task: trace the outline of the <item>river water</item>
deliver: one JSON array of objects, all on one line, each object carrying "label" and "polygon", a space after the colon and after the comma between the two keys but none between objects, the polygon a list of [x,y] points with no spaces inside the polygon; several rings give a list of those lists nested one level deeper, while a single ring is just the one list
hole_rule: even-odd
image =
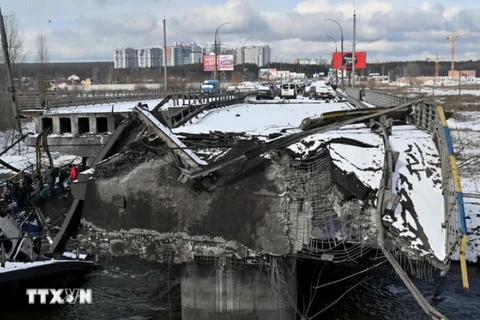
[{"label": "river water", "polygon": [[[181,319],[179,267],[152,262],[143,261],[137,258],[104,258],[99,261],[100,268],[86,277],[82,287],[93,289],[93,304],[89,305],[31,306],[4,308],[0,311],[0,320],[22,320],[27,319],[44,320],[134,320]],[[374,276],[370,280],[350,291],[336,305],[312,319],[333,320],[425,320],[429,319],[388,264],[384,264],[361,275],[317,291],[308,313],[310,317],[326,307],[366,276]],[[466,292],[462,287],[459,264],[454,263],[445,277],[436,277],[434,283],[423,281],[415,281],[418,287],[432,305],[451,320],[480,319],[478,307],[480,303],[480,267],[469,266],[470,290]],[[320,283],[328,283],[345,277],[368,267],[360,262],[359,264],[328,265],[322,272]],[[299,265],[298,273],[302,284],[298,301],[301,305],[302,296],[309,303],[308,293],[311,283],[317,280],[310,277],[311,271],[320,269],[312,262]],[[57,199],[54,204],[49,201],[42,206],[44,211],[51,211],[55,209],[57,215],[66,212],[72,199]]]},{"label": "river water", "polygon": [[[0,319],[21,320],[25,319],[46,320],[136,320],[181,319],[180,302],[179,269],[156,263],[149,263],[133,258],[118,258],[102,261],[102,268],[87,276],[83,287],[93,289],[93,305],[66,305],[54,307],[37,307],[29,306],[19,309],[11,308],[2,310]],[[428,319],[406,288],[394,274],[389,265],[385,264],[359,277],[371,274],[374,278],[350,291],[340,302],[314,319],[331,320],[372,320],[389,319],[393,320],[410,319]],[[471,291],[464,291],[462,287],[459,266],[454,264],[447,277],[436,279],[434,283],[417,280],[417,285],[430,302],[451,320],[479,319],[478,308],[480,301],[479,277],[480,270],[474,266],[469,269]],[[356,277],[319,291],[312,304],[309,315],[313,315],[336,299],[362,278]],[[343,278],[354,270],[361,270],[362,266],[337,266],[325,269],[321,278],[328,282],[338,278]]]}]

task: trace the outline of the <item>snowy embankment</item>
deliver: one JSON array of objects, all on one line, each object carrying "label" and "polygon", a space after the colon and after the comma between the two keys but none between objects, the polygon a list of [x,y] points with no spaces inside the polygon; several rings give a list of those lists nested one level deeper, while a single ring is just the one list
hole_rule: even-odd
[{"label": "snowy embankment", "polygon": [[[36,152],[35,147],[26,146],[24,142],[21,142],[0,157],[0,159],[6,162],[16,168],[22,170],[30,166],[36,164]],[[56,152],[51,152],[53,160],[55,166],[61,166],[72,162],[79,163],[81,162],[81,158],[73,155],[66,155]],[[4,150],[11,145],[13,131],[7,132],[0,132],[0,151]],[[34,133],[34,123],[30,121],[22,124],[23,128],[23,133],[31,132]],[[11,170],[4,167],[0,164],[0,175],[5,178],[14,173]],[[42,153],[42,161],[43,167],[48,166],[48,158],[44,151]],[[12,141],[16,141],[15,137]]]},{"label": "snowy embankment", "polygon": [[474,198],[467,195],[470,194],[480,194],[480,112],[456,112],[451,119],[447,120],[450,128],[458,163],[463,192],[466,194],[464,199],[468,233],[469,233],[469,241],[467,255],[467,259],[471,262],[479,262],[480,254],[480,199]]}]

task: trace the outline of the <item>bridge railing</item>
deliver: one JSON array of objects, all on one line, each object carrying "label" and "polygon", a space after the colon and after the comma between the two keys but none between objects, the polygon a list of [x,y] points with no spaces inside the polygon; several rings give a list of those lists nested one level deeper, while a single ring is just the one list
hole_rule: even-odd
[{"label": "bridge railing", "polygon": [[[445,208],[445,228],[447,232],[446,239],[448,246],[447,254],[450,256],[455,251],[460,238],[466,235],[466,225],[463,199],[456,161],[453,151],[453,145],[443,109],[434,102],[423,101],[414,105],[412,119],[411,120],[415,126],[433,135],[435,141],[440,155]],[[411,102],[416,99],[407,97],[397,96],[391,93],[372,90],[365,90],[363,100],[368,103],[380,107],[390,107],[397,106]],[[360,89],[354,88],[346,88],[346,93],[358,99],[360,93]]]},{"label": "bridge railing", "polygon": [[[172,90],[166,91],[160,90],[118,91],[86,92],[82,91],[74,92],[63,92],[47,93],[44,97],[38,93],[22,93],[18,94],[18,98],[19,106],[21,110],[29,109],[63,107],[100,104],[120,102],[139,101],[162,99],[170,94],[174,99],[183,96],[208,96],[200,94],[199,90],[183,90]],[[235,92],[242,93],[250,92],[250,89],[237,88]]]}]

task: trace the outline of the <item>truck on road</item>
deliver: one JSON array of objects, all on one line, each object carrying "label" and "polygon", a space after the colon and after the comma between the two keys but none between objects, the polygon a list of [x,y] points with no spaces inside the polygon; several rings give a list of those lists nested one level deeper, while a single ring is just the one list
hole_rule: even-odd
[{"label": "truck on road", "polygon": [[202,85],[201,88],[201,93],[208,94],[216,94],[220,93],[220,85],[218,80],[205,80]]}]

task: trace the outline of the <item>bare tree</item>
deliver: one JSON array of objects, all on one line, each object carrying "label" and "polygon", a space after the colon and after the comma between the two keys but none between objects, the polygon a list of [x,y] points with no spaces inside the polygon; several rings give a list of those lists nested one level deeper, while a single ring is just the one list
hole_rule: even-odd
[{"label": "bare tree", "polygon": [[37,73],[37,85],[41,100],[42,106],[45,106],[45,98],[48,87],[47,81],[48,63],[49,56],[47,42],[45,34],[39,34],[36,39],[37,57],[38,68]]},{"label": "bare tree", "polygon": [[[24,49],[24,39],[25,39],[23,31],[16,16],[12,15],[10,16],[4,16],[4,22],[7,41],[8,52],[13,75],[15,78],[16,74],[16,64],[24,62],[26,55]],[[13,112],[11,108],[1,108],[0,115],[0,130],[9,129],[13,127]],[[2,67],[0,73],[0,92],[7,92],[7,80],[6,69]],[[8,95],[2,94],[0,97],[1,104],[9,103],[10,99]],[[5,63],[5,58],[1,49],[0,51],[0,63],[4,65]]]},{"label": "bare tree", "polygon": [[[23,31],[19,24],[17,17],[13,15],[9,16],[6,16],[4,20],[5,24],[5,28],[7,39],[7,43],[9,56],[12,69],[15,74],[15,66],[17,63],[21,63],[25,61],[26,55],[24,49],[24,41],[25,39]],[[3,64],[5,61],[3,52],[0,52],[0,62]]]}]

